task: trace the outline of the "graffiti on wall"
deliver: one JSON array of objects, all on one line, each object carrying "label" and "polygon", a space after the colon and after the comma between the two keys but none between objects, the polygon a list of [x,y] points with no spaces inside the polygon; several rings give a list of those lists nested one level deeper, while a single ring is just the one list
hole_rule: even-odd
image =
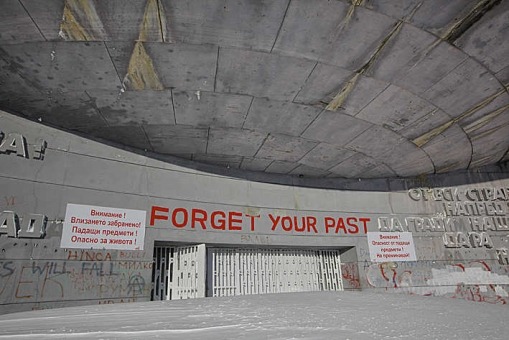
[{"label": "graffiti on wall", "polygon": [[464,299],[472,301],[505,304],[509,303],[509,276],[495,273],[489,264],[481,259],[464,263],[456,263],[448,264],[441,268],[437,268],[433,260],[430,264],[424,261],[412,263],[404,263],[388,262],[368,265],[364,268],[367,282],[370,287],[387,289],[394,288],[398,291],[426,296],[440,296]]},{"label": "graffiti on wall", "polygon": [[341,263],[341,272],[343,281],[343,285],[344,289],[360,289],[361,287],[360,277],[357,263]]},{"label": "graffiti on wall", "polygon": [[131,302],[139,298],[146,298],[150,296],[151,284],[147,280],[151,277],[152,269],[152,262],[148,262],[138,258],[133,259],[129,252],[82,251],[68,250],[67,260],[16,260],[0,261],[0,298],[7,303],[13,303],[26,302],[33,303],[70,300],[91,299],[109,303],[118,302]]}]

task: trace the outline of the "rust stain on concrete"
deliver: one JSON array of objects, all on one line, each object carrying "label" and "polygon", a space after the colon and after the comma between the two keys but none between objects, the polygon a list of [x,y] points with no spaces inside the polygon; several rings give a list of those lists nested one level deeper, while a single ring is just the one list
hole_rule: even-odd
[{"label": "rust stain on concrete", "polygon": [[82,0],[65,0],[63,15],[60,27],[59,36],[68,41],[90,41],[107,40],[107,35],[102,22],[96,10],[92,1]]},{"label": "rust stain on concrete", "polygon": [[153,62],[151,58],[144,47],[143,42],[151,41],[164,42],[166,37],[166,25],[164,11],[162,4],[159,0],[149,0],[147,1],[138,39],[135,44],[130,60],[127,72],[123,82],[124,86],[131,90],[163,90],[164,88],[155,69]]},{"label": "rust stain on concrete", "polygon": [[124,84],[128,89],[137,90],[144,90],[148,89],[155,90],[163,90],[164,88],[154,68],[152,60],[146,51],[141,41],[137,41],[134,48],[129,64],[127,73],[124,79]]},{"label": "rust stain on concrete", "polygon": [[146,5],[142,23],[140,27],[139,41],[152,41],[165,42],[167,34],[166,29],[166,17],[164,13],[164,8],[160,0],[148,0]]}]

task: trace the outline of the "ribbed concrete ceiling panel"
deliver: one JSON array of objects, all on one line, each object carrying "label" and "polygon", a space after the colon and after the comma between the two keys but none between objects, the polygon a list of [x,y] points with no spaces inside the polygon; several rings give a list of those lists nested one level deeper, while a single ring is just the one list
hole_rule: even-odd
[{"label": "ribbed concrete ceiling panel", "polygon": [[[471,141],[462,129],[456,124],[454,124],[441,132],[428,142],[422,145],[422,149],[429,155],[433,161],[436,172],[444,172],[463,169],[467,167],[471,161],[472,149]],[[445,144],[448,148],[443,148]]]},{"label": "ribbed concrete ceiling panel", "polygon": [[[366,8],[368,8],[377,12],[399,20],[408,17],[410,13],[415,12],[415,8],[418,6],[422,6],[422,0],[405,0],[401,1],[387,0],[373,0],[365,4]],[[438,16],[438,10],[436,14]],[[428,1],[431,2],[431,0]]]},{"label": "ribbed concrete ceiling panel", "polygon": [[309,127],[303,134],[303,137],[340,146],[346,145],[350,141],[372,126],[372,124],[365,121],[350,116],[343,113],[337,112],[324,111],[319,116]]},{"label": "ribbed concrete ceiling panel", "polygon": [[175,110],[176,122],[177,124],[197,126],[224,127],[232,127],[241,128],[244,122],[253,98],[249,96],[201,91],[181,91],[179,92],[173,91],[173,101]]},{"label": "ribbed concrete ceiling panel", "polygon": [[504,112],[509,109],[509,94],[503,90],[500,91],[489,97],[478,105],[477,105],[470,110],[465,112],[462,116],[458,117],[457,122],[468,135],[488,124],[492,124],[493,119],[494,119],[501,115],[503,116]]},{"label": "ribbed concrete ceiling panel", "polygon": [[226,155],[222,154],[216,155],[218,154],[198,154],[193,154],[192,159],[195,161],[215,165],[223,167],[236,169],[239,168],[242,161],[242,156]]},{"label": "ribbed concrete ceiling panel", "polygon": [[[143,40],[162,41],[159,26],[149,25],[144,21],[145,17],[150,17],[150,5],[140,1],[110,0],[107,1],[95,0],[93,1],[65,1],[65,4],[62,21],[60,27],[60,34],[67,39],[72,39],[86,41],[94,40],[103,41],[133,41],[140,38],[140,26],[143,25],[144,33]],[[76,23],[81,23],[80,28],[78,28]]]},{"label": "ribbed concrete ceiling panel", "polygon": [[241,169],[251,171],[262,172],[274,161],[272,160],[259,158],[249,157],[244,157],[242,162],[240,166]]},{"label": "ribbed concrete ceiling panel", "polygon": [[381,93],[357,114],[356,117],[387,128],[393,131],[397,132],[416,122],[432,112],[438,109],[427,101],[415,95],[396,86],[391,85]]},{"label": "ribbed concrete ceiling panel", "polygon": [[393,170],[384,164],[380,164],[378,165],[365,171],[358,175],[358,177],[367,178],[380,178],[385,176],[382,174],[390,173],[394,173]]},{"label": "ribbed concrete ceiling panel", "polygon": [[397,132],[420,147],[425,143],[444,130],[448,128],[454,121],[444,111],[437,109],[427,114],[406,127]]},{"label": "ribbed concrete ceiling panel", "polygon": [[52,41],[63,39],[61,37],[59,28],[63,20],[65,4],[65,0],[46,0],[42,1],[34,0],[20,0],[19,3],[21,3],[26,11],[26,15],[29,16],[43,36],[41,40]]},{"label": "ribbed concrete ceiling panel", "polygon": [[455,118],[481,103],[486,99],[498,93],[502,88],[501,84],[489,73],[480,65],[471,59],[467,60],[446,76],[422,95]]},{"label": "ribbed concrete ceiling panel", "polygon": [[341,23],[346,17],[349,6],[347,2],[339,1],[317,1],[295,0],[290,3],[285,17],[282,23],[281,31],[274,46],[273,52],[296,57],[317,60],[322,56],[336,39],[335,35]]},{"label": "ribbed concrete ceiling panel", "polygon": [[346,148],[362,153],[389,166],[398,173],[395,167],[391,167],[392,164],[398,165],[407,159],[417,160],[422,173],[433,173],[434,168],[431,160],[425,153],[414,144],[410,142],[396,133],[381,127],[375,125],[358,136],[346,145]]},{"label": "ribbed concrete ceiling panel", "polygon": [[148,43],[144,44],[148,56],[151,58],[155,73],[158,77],[165,88],[177,88],[187,90],[210,91],[214,91],[214,83],[217,60],[217,47],[212,45],[171,44]]},{"label": "ribbed concrete ceiling panel", "polygon": [[170,91],[157,91],[149,90],[133,92],[131,91],[122,91],[88,90],[87,94],[110,126],[141,125],[175,124],[175,118]]},{"label": "ribbed concrete ceiling panel", "polygon": [[[355,7],[351,6],[345,16],[335,28],[335,30],[329,33],[330,40],[334,42],[329,45],[321,55],[320,60],[326,63],[344,67],[348,69],[357,70],[370,60],[377,49],[383,48],[386,41],[387,36],[391,34],[396,24],[396,21],[384,15],[371,11],[359,6]],[[362,43],[359,43],[359,36],[362,36]],[[365,24],[369,21],[369,25]]]},{"label": "ribbed concrete ceiling panel", "polygon": [[[405,74],[425,59],[427,53],[431,52],[434,43],[437,42],[437,38],[431,34],[408,24],[403,24],[393,34],[388,36],[384,46],[380,53],[381,58],[374,64],[370,73],[376,78],[391,82],[399,78],[401,74]],[[421,82],[419,79],[418,86]]]},{"label": "ribbed concrete ceiling panel", "polygon": [[290,172],[289,173],[290,175],[294,175],[310,177],[325,177],[331,173],[325,170],[321,169],[320,169],[306,165],[301,164],[295,168]]},{"label": "ribbed concrete ceiling panel", "polygon": [[507,67],[506,67],[497,73],[495,76],[506,88],[507,90],[509,87],[509,66]]},{"label": "ribbed concrete ceiling panel", "polygon": [[[430,32],[436,35],[445,37],[454,27],[459,25],[475,8],[477,4],[486,3],[490,1],[466,0],[450,0],[446,1],[438,0],[430,0],[424,1],[413,0],[409,1],[395,1],[397,2],[413,3],[410,9],[407,5],[406,12],[407,17],[413,9],[417,8],[416,13],[410,17],[410,22],[417,27]],[[389,0],[385,0],[382,2],[393,2]]]},{"label": "ribbed concrete ceiling panel", "polygon": [[280,174],[287,174],[289,173],[298,166],[298,163],[286,161],[273,161],[265,170],[266,172]]},{"label": "ribbed concrete ceiling panel", "polygon": [[475,24],[475,29],[466,32],[454,43],[469,55],[473,57],[495,73],[509,66],[509,52],[506,44],[500,43],[509,41],[509,1],[502,1],[496,9],[487,14]]},{"label": "ribbed concrete ceiling panel", "polygon": [[209,139],[207,149],[207,153],[216,154],[234,155],[251,157],[255,155],[260,148],[266,137],[266,134],[255,131],[246,130],[221,128],[211,128],[209,134]]},{"label": "ribbed concrete ceiling panel", "polygon": [[0,12],[0,40],[3,43],[15,43],[21,41],[31,41],[44,40],[42,35],[34,23],[24,9],[22,4],[16,0],[2,0],[2,9]]},{"label": "ribbed concrete ceiling panel", "polygon": [[216,91],[221,92],[244,94],[260,97],[266,97],[278,100],[285,100],[292,101],[309,76],[316,63],[311,61],[281,56],[274,54],[236,49],[229,49],[221,48],[219,52],[219,59],[217,68],[216,87]]},{"label": "ribbed concrete ceiling panel", "polygon": [[154,151],[164,154],[189,154],[200,153],[205,154],[208,140],[208,128],[197,128],[190,126],[160,125],[149,125],[144,127],[149,139],[149,141]]},{"label": "ribbed concrete ceiling panel", "polygon": [[[360,178],[363,173],[366,173],[381,164],[372,158],[361,153],[356,153],[356,154],[340,163],[329,170],[332,174],[331,177]],[[391,169],[386,168],[388,174],[395,176],[395,174]]]},{"label": "ribbed concrete ceiling panel", "polygon": [[483,164],[487,162],[495,162],[502,157],[507,151],[506,145],[503,140],[509,137],[509,106],[505,106],[508,107],[503,111],[496,111],[492,112],[490,121],[484,122],[477,122],[466,127],[471,135],[472,151],[472,159],[471,163],[475,164]]},{"label": "ribbed concrete ceiling panel", "polygon": [[86,133],[94,136],[101,139],[123,145],[127,145],[131,147],[143,150],[153,151],[152,147],[147,139],[146,134],[142,127],[138,126],[112,126],[110,127],[106,127],[82,129],[82,131]]},{"label": "ribbed concrete ceiling panel", "polygon": [[342,149],[326,143],[320,143],[303,157],[299,162],[299,163],[313,167],[322,169],[327,170],[350,157],[356,153],[352,150]]},{"label": "ribbed concrete ceiling panel", "polygon": [[476,168],[509,160],[509,0],[407,0],[337,1],[279,0],[272,1],[232,0],[46,0],[4,0],[0,4],[0,109],[64,129],[136,149],[178,157],[240,171],[257,171],[260,179],[267,173],[326,178],[334,177],[367,178],[410,176]]},{"label": "ribbed concrete ceiling panel", "polygon": [[[295,102],[320,106],[326,106],[341,90],[345,83],[346,85],[355,73],[351,71],[338,67],[324,64],[318,64],[295,99]],[[340,107],[347,113],[353,115],[357,114],[361,109],[369,103],[390,84],[371,77],[360,76],[355,86],[356,90],[349,94]]]},{"label": "ribbed concrete ceiling panel", "polygon": [[284,17],[289,0],[264,1],[238,0],[196,0],[192,1],[182,0],[164,0],[160,2],[164,5],[167,16],[170,40],[195,44],[213,44],[221,46],[232,46],[242,48],[267,51],[271,50],[277,36],[280,24]]},{"label": "ribbed concrete ceiling panel", "polygon": [[303,86],[300,90],[294,101],[305,104],[313,104],[318,105],[330,102],[340,88],[341,84],[346,83],[352,74],[352,71],[340,67],[319,63],[318,63],[311,73]]},{"label": "ribbed concrete ceiling panel", "polygon": [[0,46],[0,54],[9,64],[8,69],[12,72],[18,74],[23,78],[28,80],[32,86],[41,91],[49,89],[59,89],[63,91],[82,91],[86,89],[101,88],[120,88],[120,80],[106,48],[102,42],[76,43],[54,42],[55,43],[37,42],[33,43],[13,44],[4,47]]},{"label": "ribbed concrete ceiling panel", "polygon": [[319,108],[287,102],[270,100],[265,98],[255,98],[252,104],[248,115],[244,124],[244,128],[249,129],[253,129],[261,131],[277,132],[290,135],[299,136],[319,114],[323,110]]},{"label": "ribbed concrete ceiling panel", "polygon": [[408,60],[406,64],[402,63],[396,69],[392,77],[391,82],[416,94],[421,95],[453,70],[469,57],[464,53],[447,43],[440,42],[432,44],[427,50],[422,51],[413,58]]},{"label": "ribbed concrete ceiling panel", "polygon": [[266,139],[256,155],[258,157],[276,160],[281,160],[289,162],[296,162],[302,158],[306,154],[318,144],[315,142],[300,138],[284,135],[269,135]]}]

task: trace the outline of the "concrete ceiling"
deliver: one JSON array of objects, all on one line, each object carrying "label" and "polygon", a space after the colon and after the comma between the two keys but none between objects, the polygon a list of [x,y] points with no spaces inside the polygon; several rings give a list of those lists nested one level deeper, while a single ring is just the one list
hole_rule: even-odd
[{"label": "concrete ceiling", "polygon": [[245,170],[315,177],[371,178],[403,177],[470,169],[509,160],[509,0],[329,0],[133,0],[1,0],[0,5],[0,109],[69,130],[147,151]]}]

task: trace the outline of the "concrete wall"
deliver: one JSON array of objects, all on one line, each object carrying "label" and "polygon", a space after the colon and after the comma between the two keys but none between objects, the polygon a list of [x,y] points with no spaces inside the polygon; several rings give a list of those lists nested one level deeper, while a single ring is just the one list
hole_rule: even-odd
[{"label": "concrete wall", "polygon": [[[204,172],[166,163],[95,142],[22,119],[0,111],[2,138],[0,149],[0,302],[0,313],[83,304],[117,303],[150,300],[154,241],[195,244],[248,246],[342,248],[342,272],[345,288],[444,296],[494,303],[507,303],[509,299],[509,226],[507,212],[509,208],[509,180],[503,179],[474,184],[430,189],[420,188],[387,192],[326,190],[261,183]],[[72,227],[64,222],[70,209],[68,204],[116,208],[121,212],[143,211],[145,229],[118,229],[119,233],[93,234],[96,228],[74,229],[76,240],[91,243],[89,249],[62,246],[63,229]],[[377,242],[389,242],[379,247],[377,257],[374,246],[369,247],[367,234]],[[396,242],[409,235],[414,246]],[[145,242],[139,241],[143,233]]]}]

